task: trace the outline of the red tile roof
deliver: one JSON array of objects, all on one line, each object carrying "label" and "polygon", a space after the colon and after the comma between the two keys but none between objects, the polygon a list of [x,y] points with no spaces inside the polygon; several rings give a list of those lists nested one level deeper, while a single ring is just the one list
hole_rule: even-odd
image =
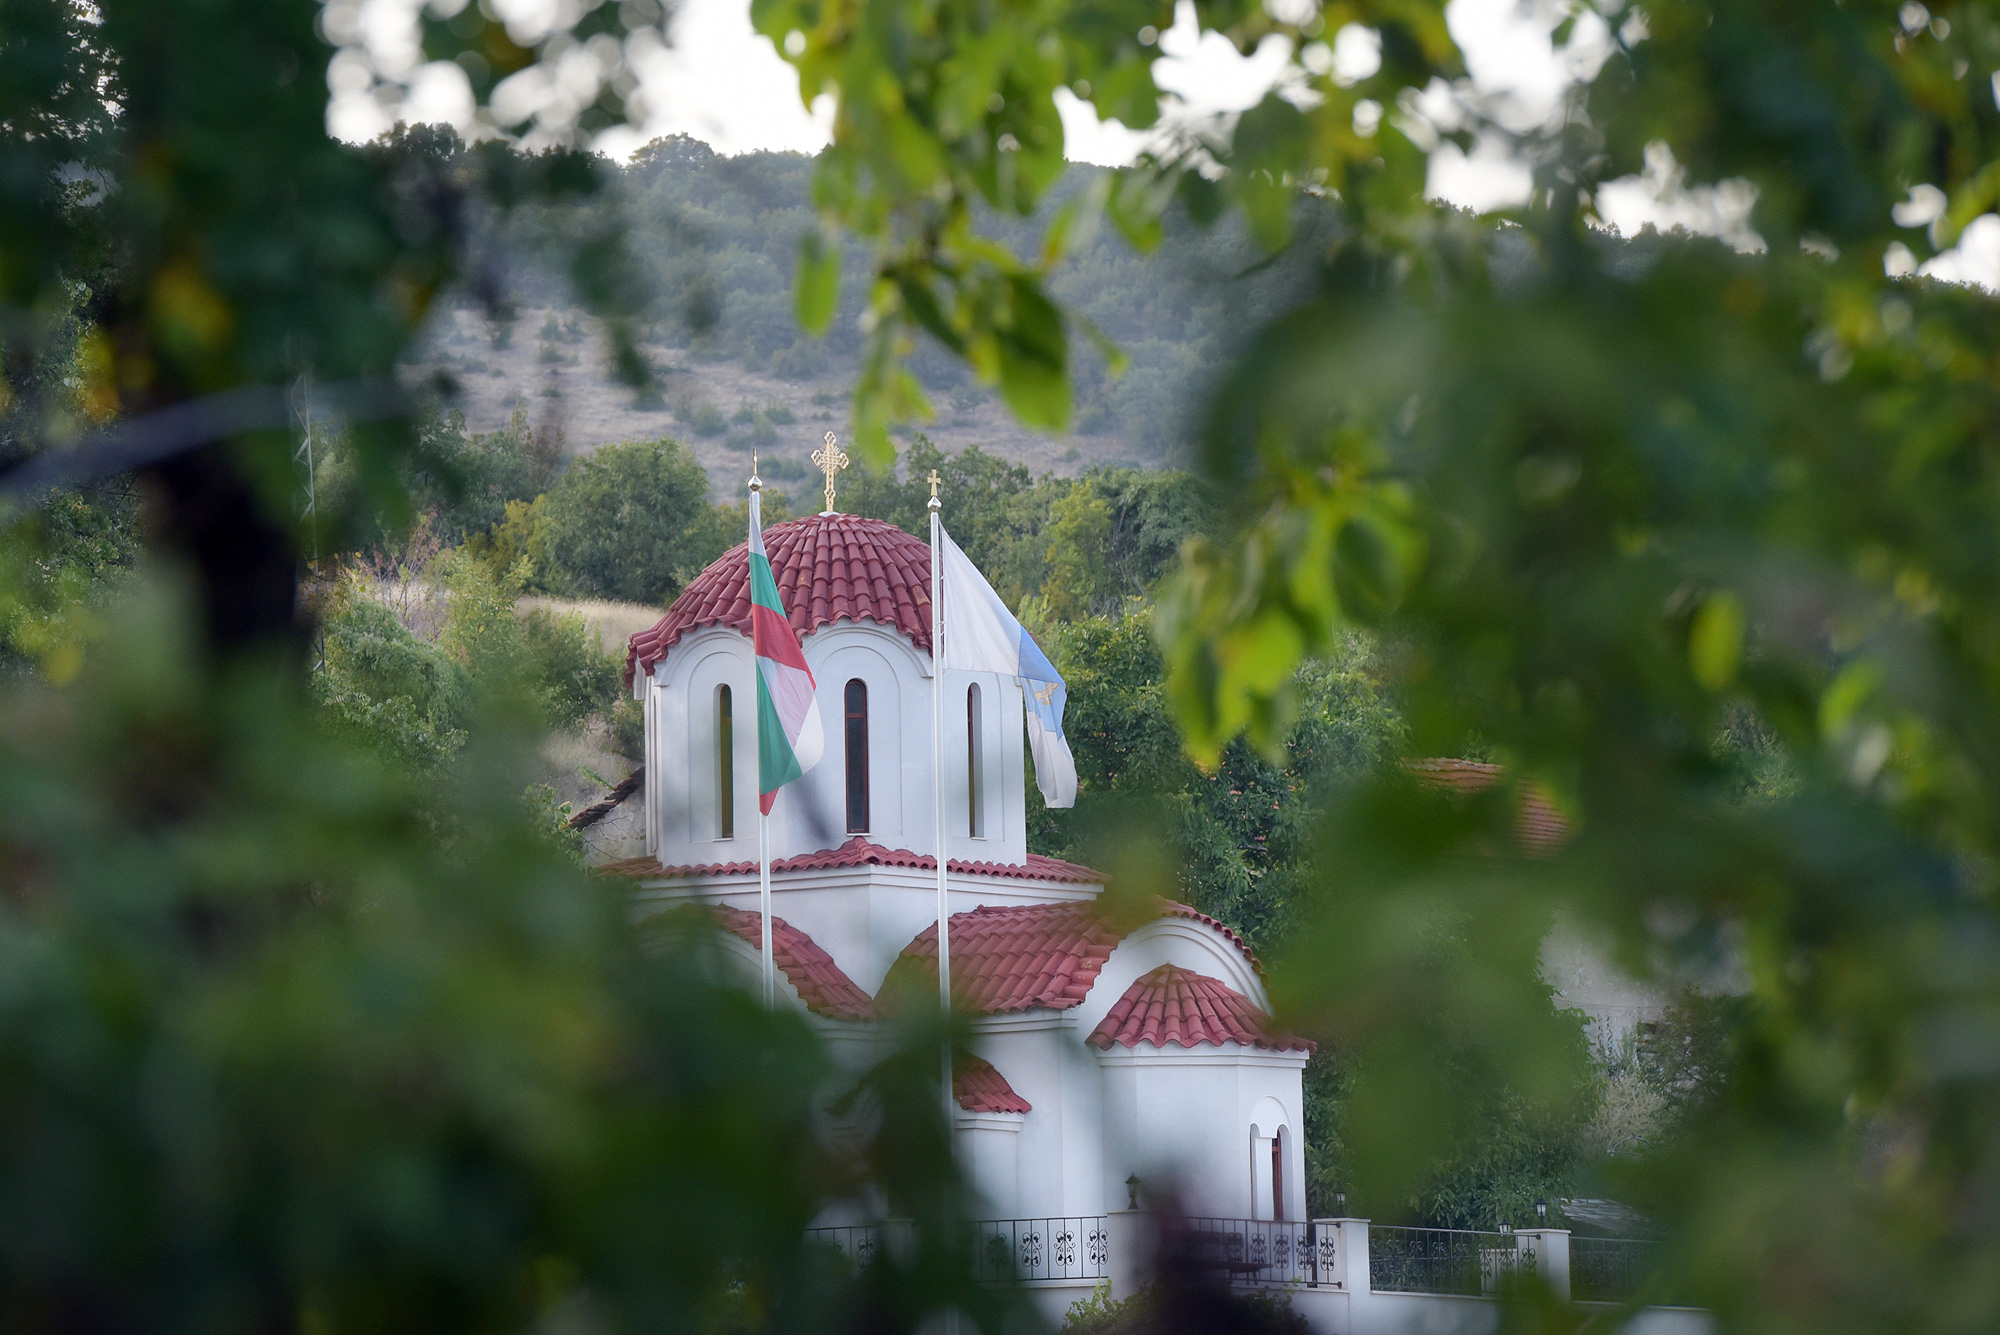
[{"label": "red tile roof", "polygon": [[[764,531],[765,546],[790,624],[802,636],[840,620],[872,621],[904,633],[919,649],[930,649],[930,555],[928,543],[884,521],[837,513],[810,516],[773,525]],[[654,627],[631,636],[624,679],[629,689],[636,672],[648,672],[685,634],[706,626],[723,625],[750,635],[747,543],[731,549],[691,582]]]},{"label": "red tile roof", "polygon": [[[1574,835],[1574,826],[1553,804],[1546,790],[1531,780],[1520,784],[1515,822],[1516,835],[1525,849],[1535,854],[1554,853]],[[1427,786],[1468,794],[1485,791],[1505,781],[1505,767],[1494,763],[1448,758],[1429,758],[1406,761],[1406,768]]]},{"label": "red tile roof", "polygon": [[[951,915],[952,992],[955,1006],[975,1014],[1000,1014],[1036,1008],[1067,1009],[1083,1001],[1122,934],[1107,925],[1094,902],[984,907]],[[910,985],[920,976],[929,976],[934,992],[936,973],[936,924],[923,930],[900,954],[883,986],[885,992],[894,984]],[[1223,924],[1184,905],[1161,900],[1160,915],[1188,918],[1218,929],[1261,973],[1261,967],[1245,943]]]},{"label": "red tile roof", "polygon": [[[885,849],[858,835],[838,847],[774,861],[771,865],[773,873],[869,865],[875,865],[935,871],[935,858],[905,850]],[[1076,884],[1103,885],[1104,875],[1085,866],[1030,853],[1023,864],[952,860],[947,870],[953,874],[981,875]],[[755,861],[666,867],[647,856],[605,863],[596,868],[601,874],[626,876],[644,879],[745,876],[758,874]]]},{"label": "red tile roof", "polygon": [[[952,994],[956,1007],[979,1014],[1007,1013],[1038,1007],[1065,1009],[1082,1002],[1120,937],[1104,923],[1094,904],[1074,902],[1012,906],[987,906],[951,915]],[[937,930],[934,922],[904,948],[885,982],[884,991],[898,981],[928,975],[936,983]]]},{"label": "red tile roof", "polygon": [[[831,957],[804,932],[776,916],[772,920],[772,961],[791,983],[806,1006],[817,1014],[839,1020],[866,1020],[874,1018],[873,1000],[838,967]],[[759,912],[723,906],[709,906],[721,926],[762,952],[762,924]]]},{"label": "red tile roof", "polygon": [[612,788],[604,799],[577,812],[567,820],[567,828],[574,829],[586,828],[600,821],[635,792],[643,790],[644,766],[640,765],[623,780]]},{"label": "red tile roof", "polygon": [[1033,1106],[1015,1092],[994,1066],[977,1056],[961,1053],[954,1062],[953,1093],[961,1109],[971,1112],[1029,1113]]},{"label": "red tile roof", "polygon": [[1086,1041],[1099,1048],[1134,1047],[1143,1041],[1162,1047],[1172,1044],[1190,1049],[1203,1043],[1216,1044],[1234,1042],[1271,1050],[1312,1052],[1316,1046],[1307,1040],[1270,1031],[1269,1018],[1250,1001],[1218,980],[1166,963],[1133,983],[1113,1006]]}]

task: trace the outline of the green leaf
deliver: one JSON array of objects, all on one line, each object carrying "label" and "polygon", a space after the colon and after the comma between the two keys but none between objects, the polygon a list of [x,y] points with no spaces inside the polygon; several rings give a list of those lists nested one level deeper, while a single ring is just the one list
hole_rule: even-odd
[{"label": "green leaf", "polygon": [[1060,430],[1068,425],[1071,407],[1071,391],[1067,373],[1067,344],[1062,315],[1043,293],[1032,275],[1011,275],[1007,283],[1008,317],[1002,327],[995,330],[1002,394],[1025,424],[1043,430]]},{"label": "green leaf", "polygon": [[922,328],[929,332],[955,354],[964,355],[966,345],[963,336],[954,328],[945,315],[930,284],[927,266],[907,265],[898,268],[893,276],[905,310]]},{"label": "green leaf", "polygon": [[840,250],[822,231],[814,230],[802,234],[795,294],[797,319],[803,330],[816,338],[827,330],[838,304],[840,279]]},{"label": "green leaf", "polygon": [[1729,591],[1719,591],[1708,596],[1697,611],[1690,629],[1688,651],[1690,668],[1697,682],[1710,691],[1721,691],[1733,682],[1742,659],[1745,631],[1745,615],[1740,601]]}]

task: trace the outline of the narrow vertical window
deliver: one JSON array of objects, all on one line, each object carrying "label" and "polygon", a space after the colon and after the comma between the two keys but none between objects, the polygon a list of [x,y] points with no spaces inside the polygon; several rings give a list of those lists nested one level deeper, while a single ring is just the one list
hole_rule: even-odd
[{"label": "narrow vertical window", "polygon": [[864,680],[852,679],[845,686],[845,724],[847,832],[864,833],[869,830],[868,716],[867,689]]},{"label": "narrow vertical window", "polygon": [[969,686],[967,694],[968,820],[968,834],[975,838],[983,838],[983,731],[981,713],[981,691],[978,683]]},{"label": "narrow vertical window", "polygon": [[731,687],[723,684],[717,691],[716,764],[718,807],[718,838],[733,839],[734,828],[733,703]]},{"label": "narrow vertical window", "polygon": [[1271,1185],[1273,1210],[1272,1217],[1274,1221],[1284,1219],[1283,1136],[1281,1132],[1271,1138]]}]

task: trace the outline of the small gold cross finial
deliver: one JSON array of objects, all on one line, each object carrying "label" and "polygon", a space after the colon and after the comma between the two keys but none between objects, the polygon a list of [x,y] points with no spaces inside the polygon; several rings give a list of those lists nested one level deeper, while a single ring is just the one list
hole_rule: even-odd
[{"label": "small gold cross finial", "polygon": [[929,509],[934,512],[940,509],[939,490],[941,479],[937,470],[933,468],[930,472],[928,478],[930,493]]},{"label": "small gold cross finial", "polygon": [[824,437],[825,445],[823,449],[815,451],[812,457],[813,464],[821,469],[826,479],[824,492],[826,508],[823,513],[834,513],[836,491],[835,478],[837,472],[847,467],[849,463],[849,457],[837,447],[837,437],[829,430]]}]

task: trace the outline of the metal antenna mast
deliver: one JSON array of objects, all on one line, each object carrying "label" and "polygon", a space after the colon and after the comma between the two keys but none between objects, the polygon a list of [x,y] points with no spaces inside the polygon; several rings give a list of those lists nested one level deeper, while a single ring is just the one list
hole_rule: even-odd
[{"label": "metal antenna mast", "polygon": [[[311,374],[309,370],[301,373],[294,384],[291,397],[293,414],[301,429],[301,438],[293,457],[294,465],[303,469],[302,491],[299,517],[309,536],[309,577],[315,581],[319,576],[320,559],[318,545],[316,501],[316,472],[313,435]],[[315,671],[324,670],[324,634],[322,629],[315,628]]]}]

